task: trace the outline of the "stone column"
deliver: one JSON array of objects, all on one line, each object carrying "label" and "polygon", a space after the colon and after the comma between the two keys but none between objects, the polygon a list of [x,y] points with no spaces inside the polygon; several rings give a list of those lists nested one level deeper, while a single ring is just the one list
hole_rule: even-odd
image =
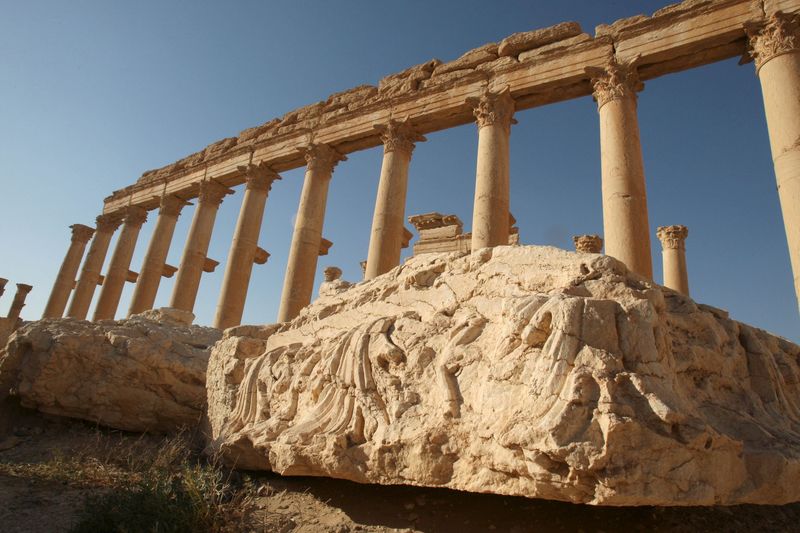
[{"label": "stone column", "polygon": [[490,92],[488,88],[480,98],[471,98],[467,101],[473,106],[478,128],[478,147],[471,245],[471,250],[508,244],[509,236],[509,197],[510,193],[509,170],[509,147],[510,125],[517,122],[513,119],[515,104],[510,94],[510,90],[507,88],[497,93]]},{"label": "stone column", "polygon": [[575,247],[577,253],[601,253],[603,245],[603,241],[601,237],[597,235],[581,235],[572,237]]},{"label": "stone column", "polygon": [[365,279],[371,279],[384,273],[399,265],[404,235],[404,223],[409,164],[416,142],[426,140],[423,136],[417,134],[407,122],[390,120],[388,124],[375,126],[382,134],[382,141],[384,145],[384,153],[374,213],[365,275]]},{"label": "stone column", "polygon": [[160,282],[165,270],[166,261],[177,221],[182,209],[188,202],[174,195],[163,195],[160,201],[160,207],[155,227],[140,272],[129,307],[128,316],[139,313],[153,308]]},{"label": "stone column", "polygon": [[756,70],[761,84],[774,168],[792,268],[796,295],[800,305],[800,39],[797,33],[797,27],[786,14],[774,13],[761,31],[749,31],[750,36],[751,52],[755,60]]},{"label": "stone column", "polygon": [[634,66],[618,63],[614,60],[604,69],[587,69],[592,78],[595,99],[598,105],[600,128],[603,219],[606,254],[621,260],[630,270],[647,278],[652,278],[652,264],[645,180],[637,114],[637,91],[643,88]]},{"label": "stone column", "polygon": [[326,144],[312,144],[304,150],[307,167],[295,224],[282,294],[278,322],[288,321],[297,316],[302,308],[310,303],[312,294],[322,234],[328,189],[334,166],[340,161],[347,159]]},{"label": "stone column", "polygon": [[138,206],[127,206],[125,210],[125,216],[122,230],[110,261],[106,275],[94,313],[93,320],[114,319],[125,283],[127,280],[131,262],[140,230],[147,217],[147,210]]},{"label": "stone column", "polygon": [[101,282],[100,272],[103,265],[112,235],[122,222],[122,213],[112,213],[98,216],[96,220],[96,229],[85,260],[82,267],[81,274],[74,291],[66,315],[71,318],[84,320],[87,315],[95,289]]},{"label": "stone column", "polygon": [[45,308],[42,318],[62,318],[70,294],[75,284],[76,276],[88,242],[94,233],[93,228],[80,224],[75,224],[69,227],[73,230],[70,246],[60,268]]},{"label": "stone column", "polygon": [[657,235],[662,244],[663,272],[664,286],[689,296],[688,272],[687,271],[685,249],[685,240],[688,235],[688,230],[685,226],[679,225],[657,227]]},{"label": "stone column", "polygon": [[174,285],[170,306],[188,312],[193,312],[200,281],[207,257],[208,249],[218,208],[225,196],[234,191],[212,180],[205,180],[201,182],[197,205]]},{"label": "stone column", "polygon": [[32,289],[31,285],[17,283],[17,290],[8,314],[8,318],[13,322],[19,318],[21,310],[24,306],[27,295]]},{"label": "stone column", "polygon": [[242,317],[251,275],[258,249],[258,243],[267,197],[274,181],[282,178],[263,163],[258,165],[251,164],[239,167],[239,171],[246,176],[246,187],[226,266],[220,295],[214,321],[214,328],[223,329],[239,325]]}]

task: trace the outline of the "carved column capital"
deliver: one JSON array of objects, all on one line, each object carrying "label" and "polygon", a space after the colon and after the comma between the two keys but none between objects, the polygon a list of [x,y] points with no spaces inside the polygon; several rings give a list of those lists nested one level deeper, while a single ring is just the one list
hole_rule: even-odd
[{"label": "carved column capital", "polygon": [[17,293],[20,295],[25,296],[32,290],[33,286],[28,284],[18,283],[16,285],[17,289]]},{"label": "carved column capital", "polygon": [[581,235],[572,237],[577,252],[582,253],[600,253],[603,245],[603,239],[598,235]]},{"label": "carved column capital", "polygon": [[95,232],[94,228],[81,224],[74,224],[69,227],[72,229],[72,236],[71,238],[72,242],[83,243],[87,243],[91,238]]},{"label": "carved column capital", "polygon": [[510,93],[510,87],[506,85],[506,88],[498,92],[493,92],[487,87],[483,95],[479,98],[472,97],[467,99],[467,103],[473,107],[473,111],[479,129],[488,126],[495,124],[501,124],[506,130],[510,130],[511,124],[517,124],[513,116],[515,109],[515,102]]},{"label": "carved column capital", "polygon": [[124,215],[124,222],[126,225],[137,226],[141,226],[147,219],[147,210],[139,206],[129,206],[123,209]]},{"label": "carved column capital", "polygon": [[234,192],[230,189],[213,180],[207,180],[200,181],[200,189],[198,197],[198,202],[218,206],[222,203],[224,197]]},{"label": "carved column capital", "polygon": [[331,173],[338,162],[347,160],[347,157],[326,144],[321,144],[311,143],[306,147],[301,149],[307,163],[307,169],[311,171],[318,171],[327,173]]},{"label": "carved column capital", "polygon": [[778,11],[771,15],[764,26],[760,28],[748,28],[747,32],[749,39],[749,53],[754,60],[757,72],[767,62],[777,56],[797,51],[800,43],[797,36],[797,27],[790,16]]},{"label": "carved column capital", "polygon": [[262,162],[258,164],[250,164],[236,167],[246,178],[246,189],[260,190],[269,192],[273,182],[281,179],[281,176],[275,172],[268,166],[266,162]]},{"label": "carved column capital", "polygon": [[427,139],[415,131],[407,119],[400,121],[392,119],[386,124],[378,124],[374,125],[375,129],[381,132],[381,137],[384,147],[384,153],[399,151],[406,153],[410,156],[414,149],[416,142],[423,142]]},{"label": "carved column capital", "polygon": [[593,96],[598,104],[598,109],[607,103],[613,100],[628,98],[636,99],[636,93],[645,87],[639,78],[635,63],[638,58],[623,63],[619,62],[613,57],[605,68],[590,67],[586,68],[586,72],[590,75],[593,88]]},{"label": "carved column capital", "polygon": [[113,233],[122,223],[124,214],[118,211],[117,212],[99,215],[96,219],[96,227],[98,232]]},{"label": "carved column capital", "polygon": [[185,205],[189,205],[189,202],[175,195],[170,194],[168,195],[163,195],[160,199],[159,215],[175,216],[175,217],[179,216],[182,209]]},{"label": "carved column capital", "polygon": [[673,225],[669,226],[657,227],[657,235],[664,249],[685,249],[685,240],[688,236],[688,227],[681,225]]}]

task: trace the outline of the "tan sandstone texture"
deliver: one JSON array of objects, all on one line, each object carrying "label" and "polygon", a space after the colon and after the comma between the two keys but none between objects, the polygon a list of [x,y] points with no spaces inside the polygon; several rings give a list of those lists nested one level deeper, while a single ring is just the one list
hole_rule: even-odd
[{"label": "tan sandstone texture", "polygon": [[205,407],[205,376],[210,347],[221,337],[221,331],[210,328],[186,325],[193,318],[178,310],[150,310],[125,320],[94,323],[72,319],[47,319],[26,324],[11,337],[5,351],[0,350],[0,396],[5,396],[10,389],[20,397],[22,405],[46,413],[83,419],[122,430],[168,432],[198,423]]},{"label": "tan sandstone texture", "polygon": [[424,254],[381,276],[318,299],[289,323],[231,328],[212,350],[207,379],[212,449],[223,451],[226,460],[243,468],[270,470],[286,475],[330,476],[366,483],[423,485],[606,505],[696,505],[754,503],[780,504],[800,500],[800,346],[728,318],[726,312],[702,305],[627,271],[619,260],[596,254],[577,254],[548,247],[504,246],[469,253]]}]

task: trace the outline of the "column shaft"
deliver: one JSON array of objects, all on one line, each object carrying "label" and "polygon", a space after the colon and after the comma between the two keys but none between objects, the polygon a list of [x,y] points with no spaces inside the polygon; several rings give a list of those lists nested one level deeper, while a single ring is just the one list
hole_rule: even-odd
[{"label": "column shaft", "polygon": [[797,30],[788,18],[778,13],[771,17],[766,27],[759,33],[751,36],[751,44],[761,85],[773,161],[797,299],[800,305],[800,54]]},{"label": "column shaft", "polygon": [[128,316],[139,313],[153,308],[171,243],[179,214],[183,207],[187,202],[175,195],[164,195],[161,199],[159,212],[155,227],[140,271],[128,311]]},{"label": "column shaft", "polygon": [[59,270],[43,314],[41,318],[62,318],[69,296],[73,289],[80,264],[84,254],[87,243],[94,233],[94,229],[80,224],[75,224],[69,227],[73,230],[70,246]]},{"label": "column shaft", "polygon": [[21,310],[24,306],[27,295],[32,289],[32,285],[22,284],[17,284],[17,289],[7,317],[13,321],[19,318]]},{"label": "column shaft", "polygon": [[172,294],[170,306],[184,311],[193,312],[196,299],[217,212],[224,196],[233,191],[213,181],[206,180],[201,183],[198,201],[181,261]]},{"label": "column shaft", "polygon": [[247,177],[247,183],[238,220],[227,261],[219,300],[214,321],[214,327],[222,329],[239,325],[241,321],[253,266],[255,261],[259,238],[267,197],[273,181],[281,178],[265,165],[251,165],[239,168]]},{"label": "column shaft", "polygon": [[334,165],[344,157],[326,145],[311,145],[306,152],[307,168],[295,225],[285,277],[278,318],[279,322],[289,321],[298,315],[301,309],[310,303],[322,235],[328,188]]},{"label": "column shaft", "polygon": [[95,310],[93,320],[114,319],[125,283],[127,279],[131,261],[142,224],[146,221],[147,210],[137,206],[128,206],[126,212],[123,227],[112,256]]},{"label": "column shaft", "polygon": [[417,135],[405,122],[392,121],[387,125],[378,127],[383,133],[384,153],[374,213],[365,275],[365,279],[371,279],[384,273],[399,265],[404,233],[404,224],[409,165],[415,141],[425,141],[424,137]]},{"label": "column shaft", "polygon": [[509,201],[510,191],[509,168],[509,144],[510,126],[513,121],[514,103],[508,89],[498,93],[492,93],[487,90],[480,99],[471,99],[478,126],[478,147],[471,244],[472,250],[489,247],[508,244],[509,234]]},{"label": "column shaft", "polygon": [[94,292],[100,279],[100,274],[107,252],[112,235],[122,222],[122,216],[118,213],[99,215],[96,220],[96,231],[92,240],[75,289],[66,314],[68,317],[82,320],[86,318]]},{"label": "column shaft", "polygon": [[689,287],[685,248],[685,240],[688,235],[688,229],[684,226],[678,225],[658,227],[657,234],[662,244],[662,253],[664,286],[689,296]]},{"label": "column shaft", "polygon": [[621,260],[630,270],[648,278],[652,278],[652,264],[645,180],[638,123],[636,91],[641,87],[634,68],[614,62],[594,80],[595,96],[599,107],[604,238],[606,254]]}]

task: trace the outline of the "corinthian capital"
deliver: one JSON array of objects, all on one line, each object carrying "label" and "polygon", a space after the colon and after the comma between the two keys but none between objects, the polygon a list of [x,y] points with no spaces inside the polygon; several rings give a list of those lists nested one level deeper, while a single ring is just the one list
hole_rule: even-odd
[{"label": "corinthian capital", "polygon": [[685,240],[688,236],[688,227],[681,225],[673,225],[669,226],[657,227],[657,235],[664,249],[685,249]]},{"label": "corinthian capital", "polygon": [[225,196],[234,192],[234,191],[213,180],[204,180],[200,182],[200,189],[198,197],[198,201],[201,203],[219,206]]},{"label": "corinthian capital", "polygon": [[467,103],[473,107],[473,111],[479,129],[488,126],[495,124],[501,124],[506,130],[510,130],[511,124],[516,124],[516,120],[512,119],[515,109],[515,102],[510,94],[510,87],[506,85],[506,88],[498,92],[493,92],[487,87],[483,95],[479,98],[472,97],[467,99]]},{"label": "corinthian capital", "polygon": [[592,67],[587,67],[586,72],[590,76],[593,89],[593,96],[598,104],[598,109],[610,101],[625,98],[631,98],[636,99],[636,93],[645,87],[639,78],[635,63],[638,57],[630,61],[620,63],[616,58],[612,58],[606,67],[602,68]]},{"label": "corinthian capital", "polygon": [[117,212],[99,215],[96,219],[96,227],[98,232],[109,233],[113,233],[121,225],[124,214],[118,211]]},{"label": "corinthian capital", "polygon": [[74,242],[85,243],[89,241],[93,235],[95,231],[94,229],[88,226],[80,224],[74,224],[69,227],[72,229],[72,235],[71,239],[73,243]]},{"label": "corinthian capital", "polygon": [[147,218],[147,210],[141,207],[137,206],[129,206],[123,209],[124,215],[124,223],[127,225],[137,226],[141,226],[145,222]]},{"label": "corinthian capital", "polygon": [[182,209],[185,205],[189,205],[189,202],[173,194],[165,194],[160,198],[159,215],[175,216],[179,216]]},{"label": "corinthian capital", "polygon": [[375,129],[381,132],[381,139],[384,145],[384,153],[388,153],[394,151],[406,152],[409,156],[413,151],[416,142],[424,142],[426,138],[416,132],[406,119],[402,121],[392,119],[386,124],[378,124],[374,125]]},{"label": "corinthian capital", "polygon": [[775,57],[798,50],[797,27],[793,22],[791,17],[778,11],[770,16],[765,25],[761,29],[747,28],[750,48],[749,52],[755,61],[757,71],[767,62]]},{"label": "corinthian capital", "polygon": [[281,176],[275,172],[268,166],[266,162],[262,162],[258,164],[250,164],[237,167],[240,173],[244,175],[246,179],[246,189],[269,191],[274,181],[281,179]]},{"label": "corinthian capital", "polygon": [[601,237],[597,235],[580,235],[572,237],[577,252],[582,253],[600,253],[603,245],[603,241]]},{"label": "corinthian capital", "polygon": [[347,160],[347,157],[326,144],[320,144],[312,143],[300,150],[304,153],[305,159],[307,163],[307,169],[311,171],[318,171],[328,173],[332,172],[337,163],[341,161]]}]

